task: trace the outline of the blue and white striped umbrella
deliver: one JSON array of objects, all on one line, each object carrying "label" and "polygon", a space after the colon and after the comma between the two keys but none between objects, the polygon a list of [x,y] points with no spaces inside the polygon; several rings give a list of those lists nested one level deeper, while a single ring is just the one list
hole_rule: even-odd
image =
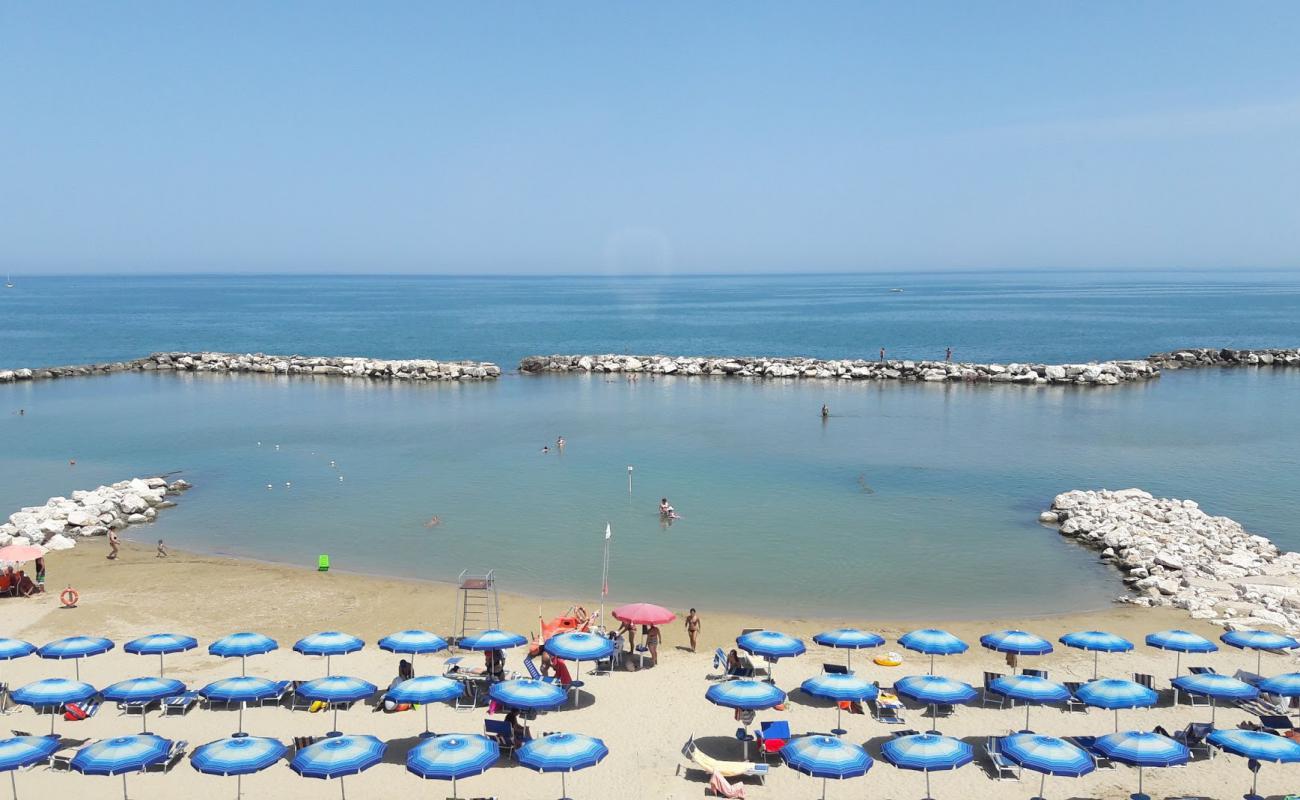
[{"label": "blue and white striped umbrella", "polygon": [[786,695],[774,685],[763,681],[743,680],[732,680],[712,685],[706,692],[706,699],[715,704],[723,707],[746,710],[758,710],[771,708],[785,702]]},{"label": "blue and white striped umbrella", "polygon": [[566,692],[560,685],[540,680],[530,679],[514,679],[493,683],[488,690],[490,698],[507,707],[522,710],[548,710],[558,708],[564,704],[566,697]]},{"label": "blue and white striped umbrella", "polygon": [[[800,656],[807,651],[803,640],[776,631],[760,630],[743,634],[736,639],[737,645],[746,652],[763,658],[771,663],[783,658]],[[770,667],[768,673],[769,680],[773,680],[773,671]]]},{"label": "blue and white striped umbrella", "polygon": [[475,734],[449,734],[426,739],[408,751],[406,763],[408,771],[422,778],[452,781],[452,795],[456,797],[456,780],[478,775],[488,770],[499,758],[499,748],[497,742],[484,736]]},{"label": "blue and white striped umbrella", "polygon": [[35,736],[25,735],[0,740],[0,771],[11,771],[46,761],[52,754],[61,748],[61,740],[56,736]]},{"label": "blue and white striped umbrella", "polygon": [[1060,637],[1059,642],[1071,648],[1094,652],[1094,679],[1098,677],[1099,655],[1104,652],[1109,653],[1130,652],[1134,647],[1133,643],[1122,637],[1107,632],[1097,631],[1080,631],[1066,634]]},{"label": "blue and white striped umbrella", "polygon": [[547,639],[543,646],[545,650],[553,656],[577,662],[601,660],[607,658],[614,652],[615,642],[603,636],[587,632],[576,631],[558,634]]},{"label": "blue and white striped umbrella", "polygon": [[148,767],[166,761],[173,745],[170,740],[151,734],[140,734],[101,740],[78,750],[71,759],[70,768],[82,774],[108,776],[122,775],[123,784],[123,797],[126,797],[126,775],[131,772],[140,772]]},{"label": "blue and white striped umbrella", "polygon": [[207,743],[197,748],[191,759],[191,766],[200,773],[226,777],[237,776],[237,798],[242,794],[242,776],[264,770],[274,765],[283,757],[287,750],[283,743],[273,738],[247,736],[236,736]]},{"label": "blue and white striped umbrella", "polygon": [[0,638],[0,659],[5,661],[28,656],[36,652],[37,648],[33,645],[25,641],[11,638]]},{"label": "blue and white striped umbrella", "polygon": [[930,798],[930,772],[954,770],[970,763],[974,758],[973,748],[965,742],[949,737],[931,734],[916,734],[890,739],[881,746],[881,755],[884,760],[897,768],[924,772],[926,780],[926,797]]},{"label": "blue and white striped umbrella", "polygon": [[998,750],[1009,760],[1020,767],[1041,773],[1039,797],[1044,797],[1046,776],[1080,777],[1095,770],[1095,761],[1091,755],[1072,743],[1055,737],[1029,733],[1020,733],[998,739]]},{"label": "blue and white striped umbrella", "polygon": [[265,654],[278,649],[278,642],[260,633],[248,632],[241,632],[227,635],[210,644],[208,648],[209,654],[225,658],[241,657],[241,674],[246,675],[246,658],[249,656]]},{"label": "blue and white striped umbrella", "polygon": [[1043,655],[1053,652],[1053,645],[1045,639],[1034,634],[1019,630],[1005,630],[983,635],[980,639],[981,646],[996,652],[1030,656]]},{"label": "blue and white striped umbrella", "polygon": [[474,651],[482,651],[514,648],[526,644],[527,640],[525,636],[500,630],[489,630],[478,634],[463,638],[457,644],[458,648]]},{"label": "blue and white striped umbrella", "polygon": [[555,733],[527,741],[516,753],[517,761],[522,765],[539,772],[560,772],[562,780],[562,797],[568,797],[564,774],[596,765],[608,755],[608,748],[602,740],[581,734],[567,733]]},{"label": "blue and white striped umbrella", "polygon": [[188,651],[197,647],[197,640],[191,636],[167,633],[149,635],[129,641],[124,646],[124,651],[131,654],[140,655],[155,655],[159,657],[160,670],[159,675],[163,675],[164,661],[164,655]]},{"label": "blue and white striped umbrella", "polygon": [[858,745],[846,742],[838,737],[821,735],[809,735],[792,739],[779,751],[783,761],[791,768],[803,774],[823,779],[823,800],[826,794],[826,780],[831,779],[841,780],[865,775],[874,762],[863,748]]},{"label": "blue and white striped umbrella", "polygon": [[1030,729],[1029,717],[1032,704],[1045,704],[1069,701],[1071,694],[1064,685],[1037,676],[1017,675],[1003,675],[991,681],[988,686],[989,690],[1006,697],[1024,702],[1026,706],[1026,730]]},{"label": "blue and white striped umbrella", "polygon": [[1235,678],[1215,673],[1202,673],[1182,676],[1173,679],[1172,683],[1174,687],[1189,694],[1211,697],[1212,721],[1214,721],[1216,712],[1216,699],[1247,700],[1256,698],[1259,694],[1259,689]]},{"label": "blue and white striped umbrella", "polygon": [[327,660],[327,675],[331,674],[331,662],[332,656],[352,653],[364,649],[364,641],[355,636],[339,632],[322,632],[307,636],[299,640],[294,644],[293,649],[300,654],[315,656],[325,656]]},{"label": "blue and white striped umbrella", "polygon": [[63,705],[70,703],[83,703],[95,696],[98,691],[88,683],[62,678],[47,678],[21,687],[10,694],[10,698],[16,703],[50,711],[51,723],[51,734],[53,734],[55,720],[63,711]]},{"label": "blue and white striped umbrella", "polygon": [[[1290,739],[1261,731],[1254,731],[1239,729],[1213,730],[1206,739],[1209,743],[1225,751],[1259,762],[1282,763],[1291,763],[1300,762],[1300,744]],[[1258,769],[1252,770],[1253,780],[1251,796],[1257,796]]]},{"label": "blue and white striped umbrella", "polygon": [[419,704],[424,707],[425,735],[429,735],[429,704],[447,701],[461,696],[465,690],[463,683],[439,676],[420,676],[402,682],[386,692],[385,698],[397,703]]},{"label": "blue and white striped umbrella", "polygon": [[277,684],[264,678],[249,676],[240,676],[215,681],[199,689],[198,693],[210,701],[239,704],[239,730],[242,734],[242,716],[245,703],[258,701],[276,696],[282,691]]},{"label": "blue and white striped umbrella", "polygon": [[1220,640],[1236,649],[1254,649],[1257,653],[1257,664],[1256,673],[1261,672],[1262,660],[1262,651],[1267,650],[1287,650],[1300,647],[1300,643],[1292,637],[1275,632],[1256,630],[1236,630],[1226,632],[1220,636]]},{"label": "blue and white striped umbrella", "polygon": [[295,690],[295,694],[306,699],[328,703],[334,706],[334,730],[338,730],[337,724],[338,704],[355,702],[370,697],[376,693],[377,689],[376,685],[358,678],[346,676],[330,676],[305,682]]},{"label": "blue and white striped umbrella", "polygon": [[101,695],[105,701],[124,703],[141,703],[142,731],[147,731],[147,718],[148,704],[169,697],[181,694],[186,691],[185,684],[178,680],[159,677],[142,677],[117,682],[103,689]]},{"label": "blue and white striped umbrella", "polygon": [[878,647],[885,644],[885,638],[875,633],[853,628],[840,628],[819,633],[813,636],[813,642],[822,646],[846,650],[847,666],[851,670],[851,659],[853,650]]},{"label": "blue and white striped umbrella", "polygon": [[903,648],[931,656],[930,670],[933,674],[934,662],[934,657],[940,655],[953,655],[963,653],[968,650],[968,644],[948,632],[936,629],[920,629],[905,634],[897,640]]},{"label": "blue and white striped umbrella", "polygon": [[1087,705],[1115,711],[1115,728],[1118,732],[1118,712],[1122,709],[1131,709],[1155,706],[1159,696],[1154,690],[1131,681],[1118,679],[1102,679],[1089,682],[1080,687],[1075,693],[1076,698]]},{"label": "blue and white striped umbrella", "polygon": [[379,763],[383,758],[386,748],[385,743],[371,735],[341,735],[326,738],[297,751],[290,763],[290,768],[303,777],[323,779],[339,778],[342,796],[346,799],[346,792],[341,780],[347,776],[355,775]]},{"label": "blue and white striped umbrella", "polygon": [[37,654],[40,658],[57,660],[74,659],[76,677],[79,681],[79,663],[80,659],[105,653],[113,649],[115,645],[111,640],[101,637],[79,636],[72,636],[52,642],[38,648]]},{"label": "blue and white striped umbrella", "polygon": [[444,638],[430,632],[421,630],[405,630],[381,638],[377,643],[380,649],[390,652],[402,654],[425,654],[437,652],[448,648],[448,643]]},{"label": "blue and white striped umbrella", "polygon": [[1137,795],[1143,795],[1143,769],[1147,767],[1168,767],[1186,764],[1190,757],[1188,747],[1166,736],[1151,732],[1130,731],[1122,733],[1118,732],[1100,737],[1095,741],[1095,748],[1110,760],[1138,768],[1139,779]]},{"label": "blue and white striped umbrella", "polygon": [[[876,699],[879,691],[877,686],[851,674],[822,674],[804,681],[800,688],[807,694],[836,701],[860,702]],[[842,708],[836,703],[837,717],[836,729],[831,732],[842,736]]]},{"label": "blue and white striped umbrella", "polygon": [[1295,697],[1300,696],[1300,673],[1288,673],[1263,680],[1257,685],[1261,692],[1285,697]]},{"label": "blue and white striped umbrella", "polygon": [[977,691],[968,684],[940,676],[930,675],[905,676],[894,684],[895,693],[931,707],[932,731],[937,717],[937,705],[962,704],[967,703],[976,697]]},{"label": "blue and white striped umbrella", "polygon": [[1145,637],[1145,643],[1152,648],[1176,652],[1176,663],[1175,676],[1181,672],[1181,654],[1186,653],[1207,653],[1214,652],[1219,649],[1217,645],[1201,636],[1184,630],[1175,629],[1151,633]]}]

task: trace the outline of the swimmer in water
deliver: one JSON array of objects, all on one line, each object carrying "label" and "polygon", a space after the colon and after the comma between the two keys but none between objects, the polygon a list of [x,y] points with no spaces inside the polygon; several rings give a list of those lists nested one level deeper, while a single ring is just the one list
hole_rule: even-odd
[{"label": "swimmer in water", "polygon": [[541,451],[542,454],[547,454],[551,451],[550,450],[549,446],[544,446]]},{"label": "swimmer in water", "polygon": [[565,440],[563,436],[559,436],[557,439],[556,445],[558,449],[562,450],[565,445]]},{"label": "swimmer in water", "polygon": [[661,516],[670,519],[678,518],[674,508],[669,503],[667,497],[661,498],[661,502],[659,508],[659,512]]},{"label": "swimmer in water", "polygon": [[429,528],[435,527],[440,524],[441,520],[437,515],[433,515],[424,525],[424,527]]},{"label": "swimmer in water", "polygon": [[829,417],[829,408],[827,404],[823,404],[821,408],[821,416],[824,420]]}]

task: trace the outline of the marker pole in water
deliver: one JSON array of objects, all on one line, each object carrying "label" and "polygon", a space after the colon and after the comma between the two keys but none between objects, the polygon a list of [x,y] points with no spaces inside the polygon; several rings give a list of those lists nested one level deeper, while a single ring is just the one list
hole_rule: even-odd
[{"label": "marker pole in water", "polygon": [[633,490],[633,466],[629,465],[627,468],[628,478],[628,493],[631,494]]}]

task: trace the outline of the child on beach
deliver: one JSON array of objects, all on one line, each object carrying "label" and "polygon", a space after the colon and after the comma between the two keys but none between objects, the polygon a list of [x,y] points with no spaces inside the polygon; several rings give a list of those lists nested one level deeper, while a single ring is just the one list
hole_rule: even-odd
[{"label": "child on beach", "polygon": [[108,543],[110,547],[110,553],[107,557],[108,559],[113,560],[117,559],[119,554],[120,540],[116,530],[110,528],[108,534]]},{"label": "child on beach", "polygon": [[169,556],[169,553],[164,543],[164,539],[158,539],[157,546],[156,558],[164,558]]}]

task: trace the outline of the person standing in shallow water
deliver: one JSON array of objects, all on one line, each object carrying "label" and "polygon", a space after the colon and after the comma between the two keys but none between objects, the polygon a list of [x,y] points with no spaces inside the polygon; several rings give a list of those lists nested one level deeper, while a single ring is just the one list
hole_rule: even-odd
[{"label": "person standing in shallow water", "polygon": [[823,404],[821,408],[821,418],[824,420],[829,417],[829,408],[827,404]]}]

